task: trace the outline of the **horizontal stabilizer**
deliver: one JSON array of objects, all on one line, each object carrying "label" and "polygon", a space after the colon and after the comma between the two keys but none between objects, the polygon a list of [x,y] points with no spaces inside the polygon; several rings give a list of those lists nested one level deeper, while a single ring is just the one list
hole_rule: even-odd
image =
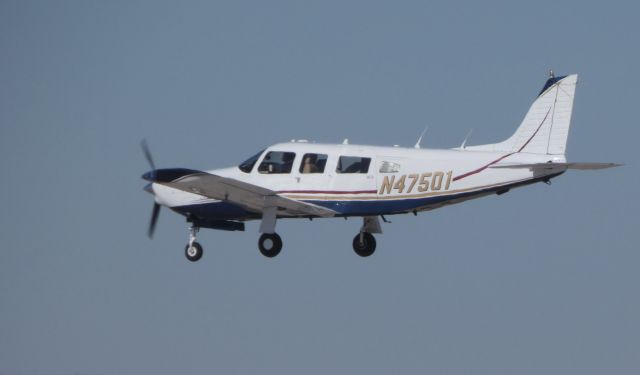
[{"label": "horizontal stabilizer", "polygon": [[622,164],[610,163],[601,163],[583,162],[581,163],[544,163],[522,164],[515,164],[517,163],[509,164],[498,164],[489,167],[492,168],[505,168],[518,169],[522,168],[527,169],[536,169],[540,170],[551,169],[564,169],[587,170],[596,170],[622,166]]},{"label": "horizontal stabilizer", "polygon": [[585,170],[593,170],[604,169],[622,166],[624,164],[610,163],[598,163],[588,162],[584,162],[582,163],[568,163],[568,169]]}]

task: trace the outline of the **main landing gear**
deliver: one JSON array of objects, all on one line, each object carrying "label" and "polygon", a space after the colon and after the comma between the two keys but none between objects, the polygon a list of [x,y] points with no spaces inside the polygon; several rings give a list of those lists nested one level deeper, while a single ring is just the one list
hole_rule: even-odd
[{"label": "main landing gear", "polygon": [[376,241],[372,233],[382,233],[380,223],[377,217],[373,216],[363,217],[363,224],[359,233],[354,237],[352,245],[356,254],[362,257],[369,257],[375,252],[376,246]]},{"label": "main landing gear", "polygon": [[258,246],[261,254],[268,258],[272,258],[276,256],[280,253],[283,244],[281,238],[278,234],[274,232],[275,233],[263,233],[260,237],[258,242]]},{"label": "main landing gear", "polygon": [[355,236],[353,240],[353,248],[356,254],[362,257],[367,257],[372,255],[375,251],[376,246],[376,242],[375,238],[371,233],[365,232],[361,232]]},{"label": "main landing gear", "polygon": [[280,236],[275,232],[275,228],[277,219],[277,207],[266,207],[262,214],[262,220],[260,226],[260,231],[262,234],[259,239],[258,246],[261,254],[266,257],[271,258],[275,257],[280,253],[283,244]]}]

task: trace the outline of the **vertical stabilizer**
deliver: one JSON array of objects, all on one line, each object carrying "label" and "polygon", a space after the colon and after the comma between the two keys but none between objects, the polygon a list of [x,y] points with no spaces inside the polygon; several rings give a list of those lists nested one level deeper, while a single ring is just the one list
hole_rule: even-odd
[{"label": "vertical stabilizer", "polygon": [[564,155],[569,131],[578,74],[559,77],[550,77],[527,113],[521,124],[513,135],[505,141],[499,143],[476,146],[467,146],[466,150],[516,152],[556,155]]}]

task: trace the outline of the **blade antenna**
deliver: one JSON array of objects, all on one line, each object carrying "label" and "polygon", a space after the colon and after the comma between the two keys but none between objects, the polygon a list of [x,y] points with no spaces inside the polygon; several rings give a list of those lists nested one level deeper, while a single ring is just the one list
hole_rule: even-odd
[{"label": "blade antenna", "polygon": [[421,148],[420,145],[423,137],[429,128],[429,127],[427,124],[424,129],[420,135],[415,145],[414,146],[415,149],[419,149]]},{"label": "blade antenna", "polygon": [[474,128],[470,129],[463,141],[460,147],[460,149],[464,149],[466,148],[466,144],[468,140],[473,132],[473,129]]}]

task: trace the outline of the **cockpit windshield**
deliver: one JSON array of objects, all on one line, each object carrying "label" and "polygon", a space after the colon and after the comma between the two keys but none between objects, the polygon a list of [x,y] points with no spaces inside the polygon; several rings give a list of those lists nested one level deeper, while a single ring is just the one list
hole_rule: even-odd
[{"label": "cockpit windshield", "polygon": [[238,166],[241,171],[246,173],[250,173],[253,167],[259,158],[265,150],[264,149],[262,150],[245,161],[243,162]]}]

